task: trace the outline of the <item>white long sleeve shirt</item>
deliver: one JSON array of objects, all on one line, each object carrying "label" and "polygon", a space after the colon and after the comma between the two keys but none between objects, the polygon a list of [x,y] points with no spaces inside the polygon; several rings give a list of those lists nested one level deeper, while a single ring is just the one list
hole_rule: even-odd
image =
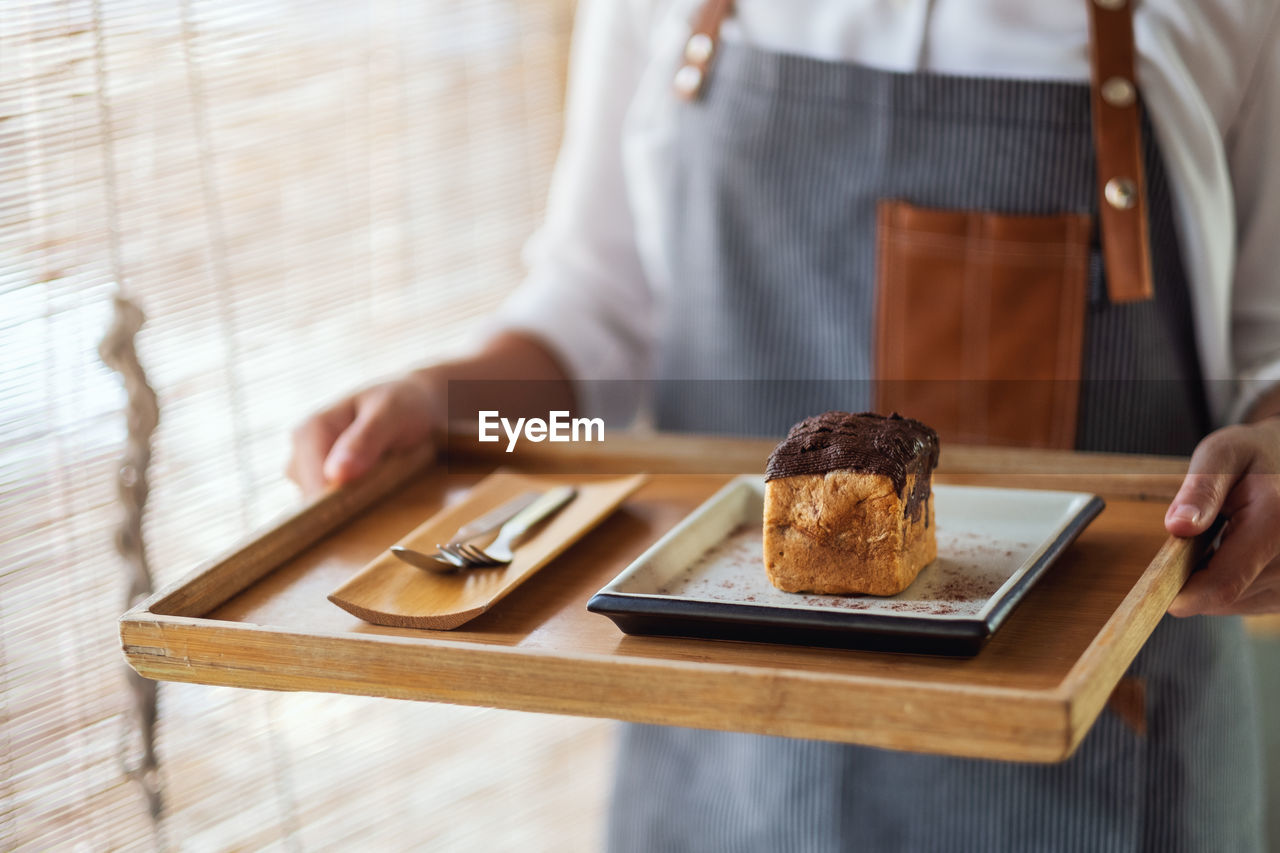
[{"label": "white long sleeve shirt", "polygon": [[[576,380],[649,378],[657,333],[655,317],[670,280],[660,233],[664,209],[653,178],[668,166],[677,117],[671,81],[700,0],[582,0],[574,42],[565,136],[550,193],[547,220],[528,246],[529,276],[497,313],[496,327],[527,331],[548,343]],[[1199,354],[1213,413],[1221,423],[1237,419],[1264,390],[1280,379],[1280,0],[1137,0],[1135,20],[1139,83],[1172,183],[1175,213],[1195,314]],[[721,37],[771,50],[904,72],[1085,81],[1089,80],[1088,0],[749,0],[740,0]]]}]

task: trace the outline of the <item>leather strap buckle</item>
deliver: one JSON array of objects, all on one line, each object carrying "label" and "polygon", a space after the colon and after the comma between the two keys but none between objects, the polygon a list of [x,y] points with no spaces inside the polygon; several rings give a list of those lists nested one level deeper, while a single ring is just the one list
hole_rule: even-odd
[{"label": "leather strap buckle", "polygon": [[1136,82],[1132,0],[1087,0],[1090,14],[1092,109],[1102,243],[1108,293],[1111,303],[1124,303],[1148,300],[1154,296],[1148,233],[1147,205]]}]

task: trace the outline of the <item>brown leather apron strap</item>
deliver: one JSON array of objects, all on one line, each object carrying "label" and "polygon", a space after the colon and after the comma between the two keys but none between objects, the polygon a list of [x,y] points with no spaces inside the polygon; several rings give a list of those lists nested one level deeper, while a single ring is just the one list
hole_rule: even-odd
[{"label": "brown leather apron strap", "polygon": [[1092,107],[1102,241],[1110,302],[1123,303],[1152,299],[1154,294],[1148,235],[1147,206],[1135,72],[1135,50],[1132,0],[1087,0],[1090,15]]},{"label": "brown leather apron strap", "polygon": [[1146,684],[1144,679],[1126,675],[1117,684],[1107,702],[1107,706],[1134,734],[1146,736],[1147,732],[1147,717]]},{"label": "brown leather apron strap", "polygon": [[678,96],[685,100],[695,100],[701,92],[718,45],[721,24],[732,11],[733,0],[706,0],[700,9],[691,34],[685,45],[681,66],[674,77],[673,86]]}]

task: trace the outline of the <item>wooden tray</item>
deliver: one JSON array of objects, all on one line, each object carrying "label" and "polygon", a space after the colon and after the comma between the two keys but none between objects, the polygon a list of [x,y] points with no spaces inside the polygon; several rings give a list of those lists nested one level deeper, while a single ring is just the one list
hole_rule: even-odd
[{"label": "wooden tray", "polygon": [[[352,693],[831,740],[910,750],[1026,761],[1062,761],[1076,748],[1194,565],[1200,543],[1167,538],[1161,525],[1167,500],[1176,490],[1186,460],[1030,451],[947,448],[938,477],[940,482],[1087,490],[1103,495],[1108,506],[1036,586],[977,657],[962,660],[724,641],[628,636],[584,606],[590,596],[734,474],[759,470],[772,442],[680,437],[627,440],[616,436],[585,453],[537,444],[510,456],[462,439],[451,443],[447,467],[424,468],[426,456],[392,461],[354,488],[330,493],[250,542],[152,597],[121,618],[121,636],[127,661],[146,677],[253,688]],[[497,466],[514,463],[523,470],[568,473],[578,480],[648,470],[656,473],[621,508],[488,612],[450,632],[368,625],[325,599],[388,546]]]}]

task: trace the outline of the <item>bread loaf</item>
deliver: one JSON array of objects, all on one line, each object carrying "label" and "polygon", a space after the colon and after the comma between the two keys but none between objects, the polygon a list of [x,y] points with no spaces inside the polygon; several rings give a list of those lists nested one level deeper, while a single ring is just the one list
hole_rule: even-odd
[{"label": "bread loaf", "polygon": [[764,555],[767,574],[774,586],[787,592],[892,595],[904,590],[937,554],[932,495],[932,475],[940,454],[936,431],[914,419],[865,413],[828,412],[797,423],[770,456],[767,469],[764,517]]}]

